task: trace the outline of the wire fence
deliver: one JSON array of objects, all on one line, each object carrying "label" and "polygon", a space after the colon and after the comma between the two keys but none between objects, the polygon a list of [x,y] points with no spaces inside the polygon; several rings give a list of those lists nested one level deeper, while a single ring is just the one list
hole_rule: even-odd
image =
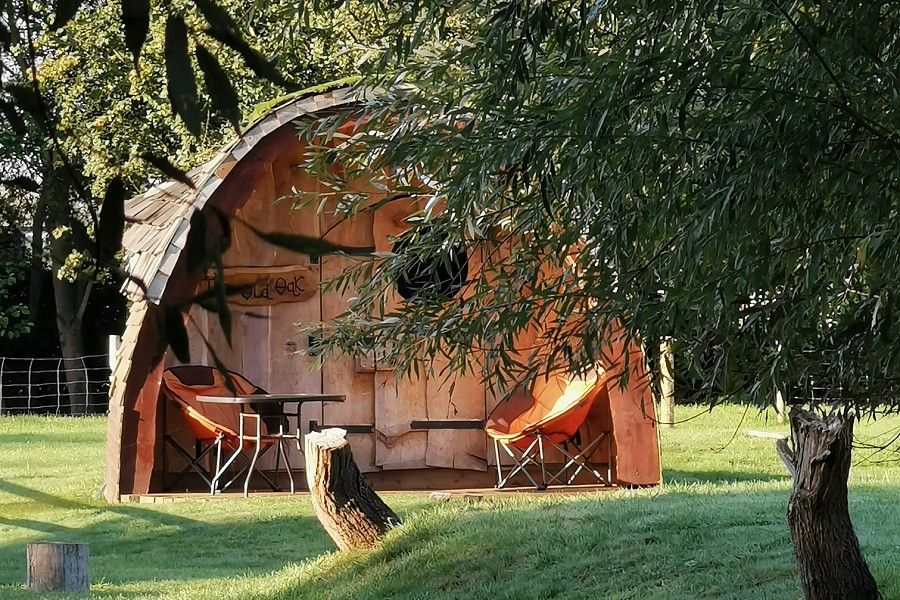
[{"label": "wire fence", "polygon": [[110,370],[106,353],[67,359],[59,358],[42,358],[0,357],[0,414],[71,414],[76,415],[101,413],[107,411],[110,380]]}]

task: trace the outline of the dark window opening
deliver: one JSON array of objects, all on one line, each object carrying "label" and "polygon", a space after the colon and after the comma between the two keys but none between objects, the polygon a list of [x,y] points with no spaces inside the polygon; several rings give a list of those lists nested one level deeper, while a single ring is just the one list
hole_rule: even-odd
[{"label": "dark window opening", "polygon": [[[456,296],[460,291],[468,276],[468,255],[463,244],[449,245],[446,240],[446,235],[440,237],[443,248],[439,254],[426,257],[412,256],[405,256],[407,262],[403,272],[397,279],[397,291],[404,300],[417,300],[426,299],[444,300]],[[411,233],[407,233],[394,244],[393,253],[400,255],[407,255],[411,240]]]}]

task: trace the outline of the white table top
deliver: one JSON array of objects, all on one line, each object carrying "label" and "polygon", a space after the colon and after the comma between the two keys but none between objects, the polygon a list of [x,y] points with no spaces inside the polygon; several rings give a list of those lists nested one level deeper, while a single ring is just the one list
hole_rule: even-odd
[{"label": "white table top", "polygon": [[344,402],[346,398],[345,395],[331,394],[301,394],[255,394],[239,396],[196,396],[197,401],[208,403],[235,404],[262,403],[281,403],[304,402],[320,401],[325,402]]}]

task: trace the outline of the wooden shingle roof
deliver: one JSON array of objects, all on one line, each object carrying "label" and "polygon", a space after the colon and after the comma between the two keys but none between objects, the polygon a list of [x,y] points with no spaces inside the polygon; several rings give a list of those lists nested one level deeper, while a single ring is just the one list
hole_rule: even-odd
[{"label": "wooden shingle roof", "polygon": [[277,106],[256,121],[237,139],[224,146],[214,158],[187,173],[195,187],[176,181],[169,181],[152,187],[143,194],[126,201],[125,208],[126,219],[129,223],[123,238],[127,270],[134,279],[143,283],[144,289],[133,280],[126,281],[122,291],[133,301],[145,300],[157,304],[161,301],[169,278],[186,243],[191,218],[195,210],[201,210],[237,162],[245,156],[270,133],[304,115],[313,115],[329,109],[353,103],[359,98],[345,87],[313,95],[292,98]]}]

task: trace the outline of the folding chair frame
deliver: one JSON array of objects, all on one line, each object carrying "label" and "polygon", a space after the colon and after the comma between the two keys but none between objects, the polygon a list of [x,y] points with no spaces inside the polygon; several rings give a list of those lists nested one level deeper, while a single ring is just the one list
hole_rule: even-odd
[{"label": "folding chair frame", "polygon": [[[538,490],[544,490],[557,481],[564,485],[571,485],[582,470],[587,470],[599,483],[608,485],[611,481],[611,470],[608,464],[605,476],[590,462],[590,458],[602,442],[608,438],[608,432],[601,433],[583,449],[572,439],[561,444],[537,431],[534,435],[534,439],[524,451],[494,439],[496,465],[498,478],[497,489],[502,489],[507,486],[513,477],[521,472]],[[558,471],[548,477],[545,460],[544,445],[545,440],[554,448],[564,455],[566,462]],[[500,447],[516,462],[505,476],[501,463]],[[528,472],[527,467],[532,464],[540,468],[540,483]],[[576,467],[563,484],[561,479],[572,467]],[[533,456],[537,450],[537,459]],[[575,451],[569,451],[570,446]]]},{"label": "folding chair frame", "polygon": [[212,474],[206,471],[199,463],[216,447],[217,441],[200,450],[201,444],[199,440],[195,441],[196,446],[194,455],[192,455],[179,444],[172,436],[165,434],[163,437],[164,443],[167,443],[189,464],[163,489],[170,490],[191,470],[195,471],[204,481],[208,485],[212,486]]},{"label": "folding chair frame", "polygon": [[[275,491],[279,489],[277,485],[277,480],[281,459],[283,458],[286,471],[289,477],[291,494],[295,494],[295,484],[292,473],[292,468],[284,445],[288,439],[297,439],[299,448],[299,431],[297,436],[285,436],[283,430],[279,429],[279,433],[271,435],[261,435],[261,418],[260,414],[240,412],[240,416],[238,438],[235,442],[235,450],[227,459],[223,465],[222,460],[222,440],[218,440],[216,455],[216,469],[211,481],[211,494],[215,494],[219,483],[226,471],[244,452],[244,441],[249,438],[253,443],[253,454],[248,466],[223,485],[222,489],[226,489],[246,472],[247,473],[244,483],[244,497],[249,495],[249,485],[258,459],[263,456],[273,447],[277,447],[274,481],[270,480],[263,472],[258,472]],[[247,433],[245,427],[246,418],[255,422],[255,430],[252,435]],[[262,440],[274,440],[274,443],[263,447]]]}]

